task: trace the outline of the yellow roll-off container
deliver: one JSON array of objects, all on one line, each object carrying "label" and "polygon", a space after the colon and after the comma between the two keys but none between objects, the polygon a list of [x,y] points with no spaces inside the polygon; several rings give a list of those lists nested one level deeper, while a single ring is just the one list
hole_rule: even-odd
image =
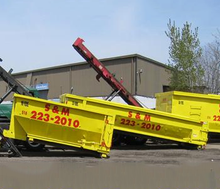
[{"label": "yellow roll-off container", "polygon": [[85,108],[67,105],[55,102],[22,95],[14,94],[14,98],[11,121],[9,130],[4,130],[4,136],[10,138],[22,140],[26,141],[28,139],[33,141],[63,145],[69,147],[74,147],[97,152],[104,157],[109,153],[112,141],[113,129],[113,125],[115,118],[114,114],[108,114],[107,112],[95,111],[91,108],[87,107]]},{"label": "yellow roll-off container", "polygon": [[171,140],[176,142],[193,144],[199,146],[203,146],[206,144],[207,140],[208,124],[194,119],[178,115],[174,115],[169,113],[153,110],[117,103],[96,99],[86,97],[82,97],[70,94],[62,94],[60,98],[61,103],[67,104],[72,106],[85,108],[88,107],[96,111],[108,112],[110,114],[114,113],[116,115],[114,125],[114,129],[116,130],[138,135],[154,137],[158,138],[163,139]]},{"label": "yellow roll-off container", "polygon": [[187,116],[192,118],[209,122],[209,132],[220,133],[220,96],[218,95],[206,94],[201,94],[185,92],[175,91],[170,92],[160,93],[156,94],[156,110],[167,112],[175,114]]}]

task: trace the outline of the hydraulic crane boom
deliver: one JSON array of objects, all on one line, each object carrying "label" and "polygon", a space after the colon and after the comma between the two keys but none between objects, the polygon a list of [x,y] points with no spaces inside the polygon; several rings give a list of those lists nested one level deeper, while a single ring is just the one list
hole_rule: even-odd
[{"label": "hydraulic crane boom", "polygon": [[27,89],[23,86],[11,76],[11,74],[6,71],[0,66],[0,76],[10,87],[10,88],[5,95],[1,98],[0,99],[0,104],[12,91],[23,95],[32,96],[31,93],[29,93],[28,89]]},{"label": "hydraulic crane boom", "polygon": [[127,90],[109,71],[107,69],[89,50],[83,45],[84,40],[80,38],[76,38],[78,39],[74,42],[73,46],[78,53],[91,65],[98,74],[96,78],[97,78],[98,81],[101,76],[114,90],[115,91],[117,91],[117,94],[121,96],[124,101],[130,105],[141,107],[143,107]]}]

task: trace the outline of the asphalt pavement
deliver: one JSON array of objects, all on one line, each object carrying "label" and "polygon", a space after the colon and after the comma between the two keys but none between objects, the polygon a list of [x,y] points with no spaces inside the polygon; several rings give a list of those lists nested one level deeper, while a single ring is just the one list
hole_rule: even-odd
[{"label": "asphalt pavement", "polygon": [[191,150],[183,149],[176,145],[169,144],[137,146],[123,146],[112,149],[110,153],[110,158],[106,159],[101,159],[87,153],[70,150],[64,150],[50,147],[48,150],[39,152],[22,152],[23,158],[8,157],[7,151],[0,151],[0,189],[71,189],[139,189],[220,189],[220,144],[216,143],[214,144],[208,144],[204,150]]}]

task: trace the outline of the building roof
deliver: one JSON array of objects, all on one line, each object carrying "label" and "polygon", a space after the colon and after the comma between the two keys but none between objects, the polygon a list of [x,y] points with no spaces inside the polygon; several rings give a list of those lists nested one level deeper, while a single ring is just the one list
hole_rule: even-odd
[{"label": "building roof", "polygon": [[[138,54],[129,54],[131,55],[127,55],[114,57],[99,59],[103,64],[106,61],[111,61],[123,59],[128,58],[132,58],[136,57],[149,62],[157,65],[163,67],[167,68],[167,65],[165,64],[154,60]],[[63,68],[73,66],[77,66],[87,64],[87,63],[85,60],[84,62],[80,62],[74,63],[65,64],[57,66],[43,68],[32,70],[21,72],[14,73],[11,75],[17,75],[26,74],[34,72],[46,71],[49,70]]]}]

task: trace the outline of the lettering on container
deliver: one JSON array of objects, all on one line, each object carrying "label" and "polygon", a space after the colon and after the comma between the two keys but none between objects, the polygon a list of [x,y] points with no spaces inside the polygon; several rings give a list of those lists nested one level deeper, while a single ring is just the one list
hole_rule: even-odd
[{"label": "lettering on container", "polygon": [[[45,107],[44,112],[38,111],[34,111],[36,110],[31,111],[31,115],[30,118],[36,120],[42,121],[44,122],[48,122],[50,121],[58,125],[71,127],[78,128],[80,125],[80,121],[77,119],[73,119],[69,117],[70,113],[70,109],[66,107],[60,107],[57,105],[52,105],[48,103],[44,105],[46,106]],[[27,112],[23,110],[22,109],[22,113],[23,115],[27,115]]]}]

